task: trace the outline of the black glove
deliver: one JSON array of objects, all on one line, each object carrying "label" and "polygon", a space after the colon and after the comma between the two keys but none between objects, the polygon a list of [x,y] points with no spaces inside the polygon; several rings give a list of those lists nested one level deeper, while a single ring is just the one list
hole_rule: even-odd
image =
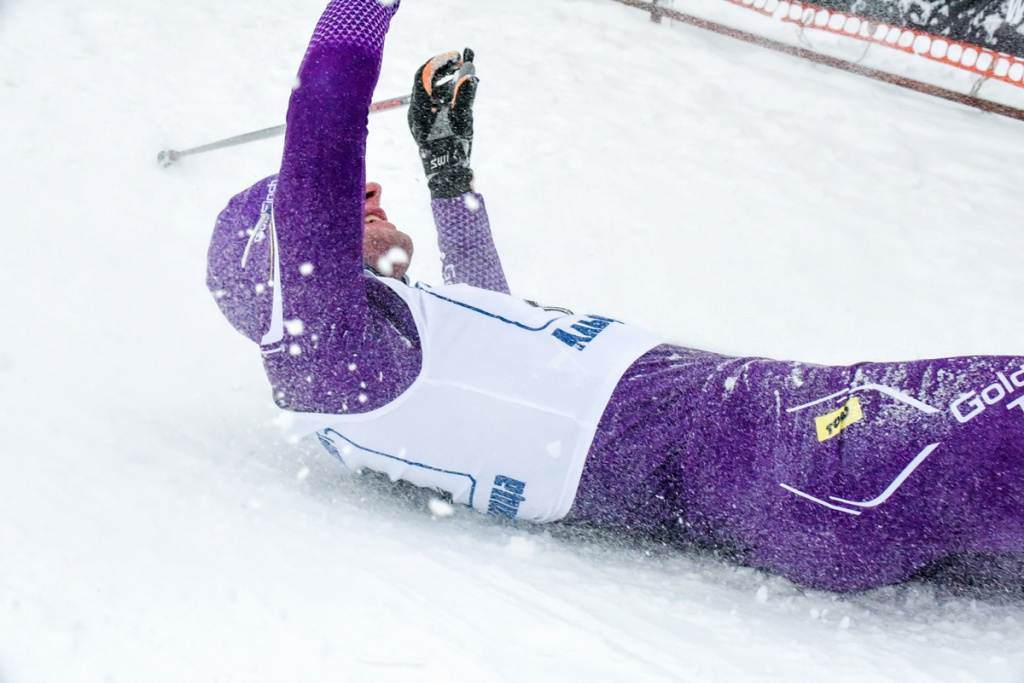
[{"label": "black glove", "polygon": [[418,146],[432,198],[454,197],[470,192],[473,173],[469,165],[473,134],[473,119],[472,108],[478,84],[471,49],[466,48],[462,54],[451,52],[436,56],[416,71],[408,117],[411,132]]}]

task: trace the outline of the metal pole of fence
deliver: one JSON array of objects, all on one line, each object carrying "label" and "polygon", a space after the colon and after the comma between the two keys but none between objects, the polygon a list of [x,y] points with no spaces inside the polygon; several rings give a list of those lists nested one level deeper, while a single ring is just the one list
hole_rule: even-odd
[{"label": "metal pole of fence", "polygon": [[660,24],[662,20],[661,8],[658,7],[659,0],[653,0],[651,5],[650,12],[650,18],[651,22]]}]

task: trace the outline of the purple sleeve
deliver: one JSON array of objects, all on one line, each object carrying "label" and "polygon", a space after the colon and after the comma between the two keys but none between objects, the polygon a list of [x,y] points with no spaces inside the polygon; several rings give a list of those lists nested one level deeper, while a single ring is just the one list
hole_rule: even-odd
[{"label": "purple sleeve", "polygon": [[284,318],[302,320],[306,329],[316,334],[332,323],[356,332],[365,322],[367,307],[362,258],[363,207],[365,200],[365,157],[368,109],[379,74],[384,38],[395,7],[383,7],[378,0],[333,0],[325,10],[315,30],[301,66],[288,108],[286,137],[274,211],[280,249]]},{"label": "purple sleeve", "polygon": [[333,0],[324,11],[305,54],[288,107],[284,152],[274,204],[274,215],[279,251],[282,307],[285,331],[282,342],[263,346],[264,363],[278,405],[292,410],[342,413],[366,411],[390,402],[414,380],[421,360],[419,341],[407,307],[385,285],[364,275],[362,249],[365,192],[365,158],[368,109],[379,74],[385,34],[399,2],[386,6],[377,0]]},{"label": "purple sleeve", "polygon": [[456,284],[461,283],[506,294],[510,292],[493,240],[483,199],[479,194],[471,193],[459,197],[433,199],[432,206],[437,231],[445,284]]}]

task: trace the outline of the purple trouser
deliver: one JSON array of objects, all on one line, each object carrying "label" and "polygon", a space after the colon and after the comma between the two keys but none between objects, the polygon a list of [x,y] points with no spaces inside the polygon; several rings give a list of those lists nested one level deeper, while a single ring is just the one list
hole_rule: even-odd
[{"label": "purple trouser", "polygon": [[[726,549],[744,563],[776,572],[809,586],[847,591],[894,583],[943,558],[971,553],[1024,555],[1024,438],[1024,358],[985,357],[833,367],[725,356],[664,345],[639,358],[621,379],[598,426],[568,523],[593,524],[648,534],[682,545]],[[417,330],[405,303],[362,267],[362,238],[367,110],[378,75],[386,30],[397,5],[385,8],[375,0],[333,0],[321,18],[299,71],[299,87],[292,93],[281,171],[235,197],[218,219],[210,249],[208,283],[226,318],[257,343],[269,326],[272,297],[272,240],[257,225],[271,204],[278,243],[283,310],[288,330],[285,340],[261,347],[277,404],[290,410],[334,413],[363,412],[388,404],[414,381],[422,361]],[[508,293],[480,195],[433,200],[445,280]]]},{"label": "purple trouser", "polygon": [[904,580],[927,565],[957,555],[1017,555],[1024,559],[1024,358],[976,357],[832,367],[750,358],[734,358],[674,347],[662,347],[640,359],[618,386],[598,430],[570,518],[582,522],[635,530],[678,543],[727,549],[743,563],[776,572],[808,586],[843,591],[865,589]]}]

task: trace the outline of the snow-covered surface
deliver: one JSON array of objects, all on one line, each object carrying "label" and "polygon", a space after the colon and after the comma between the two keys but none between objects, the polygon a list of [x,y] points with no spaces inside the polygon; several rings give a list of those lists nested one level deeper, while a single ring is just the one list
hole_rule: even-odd
[{"label": "snow-covered surface", "polygon": [[[0,264],[0,525],[0,682],[53,681],[882,681],[1003,682],[1024,680],[1024,605],[952,596],[917,584],[846,597],[808,591],[752,571],[619,538],[583,538],[560,529],[511,526],[430,501],[430,495],[347,474],[316,445],[283,443],[276,430],[258,354],[221,319],[204,286],[204,257],[211,222],[230,195],[276,168],[279,140],[193,157],[163,171],[154,154],[282,122],[292,78],[323,0],[277,3],[134,0],[76,3],[0,0],[0,199],[4,208]],[[987,352],[1024,354],[1024,234],[1020,222],[1024,126],[686,27],[651,24],[644,13],[604,0],[406,0],[390,36],[379,96],[404,93],[419,62],[437,51],[471,45],[481,74],[474,164],[513,290],[526,298],[609,314],[647,327],[678,343],[720,351],[837,363]],[[372,117],[369,167],[392,219],[416,238],[415,278],[439,281],[427,192],[401,112]]]}]

